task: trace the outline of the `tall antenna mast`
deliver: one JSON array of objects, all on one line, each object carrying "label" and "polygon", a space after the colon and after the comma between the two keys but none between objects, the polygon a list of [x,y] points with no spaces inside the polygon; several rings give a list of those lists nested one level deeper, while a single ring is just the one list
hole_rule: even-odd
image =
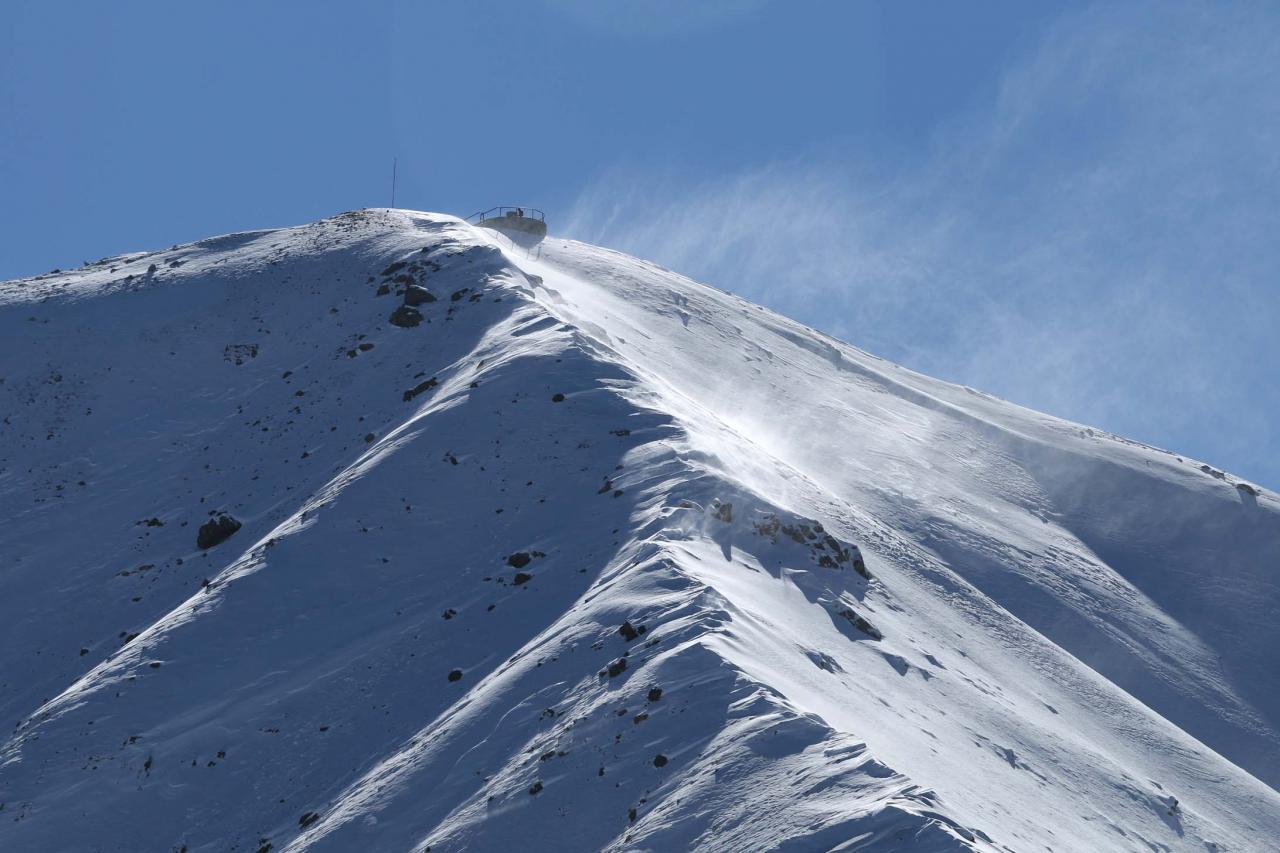
[{"label": "tall antenna mast", "polygon": [[391,207],[395,209],[396,178],[397,172],[398,158],[393,158],[393,174],[391,196]]}]

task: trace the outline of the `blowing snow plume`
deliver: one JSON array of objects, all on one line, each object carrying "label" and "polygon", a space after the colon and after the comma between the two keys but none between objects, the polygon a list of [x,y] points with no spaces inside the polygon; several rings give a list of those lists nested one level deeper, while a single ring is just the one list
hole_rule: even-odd
[{"label": "blowing snow plume", "polygon": [[1040,414],[899,367],[742,300],[625,254],[550,237],[535,260],[495,233],[440,214],[369,209],[294,228],[234,234],[0,285],[0,337],[10,343],[1,385],[0,710],[17,723],[0,747],[0,848],[18,850],[744,850],[1264,850],[1280,833],[1280,685],[1269,654],[1280,640],[1271,559],[1280,549],[1278,497],[1215,467]]},{"label": "blowing snow plume", "polygon": [[1280,450],[1269,414],[1280,406],[1273,339],[1280,317],[1274,282],[1280,266],[1280,164],[1274,154],[1280,127],[1273,82],[1280,59],[1280,25],[1265,5],[1178,2],[1099,5],[1065,16],[1024,54],[1013,58],[987,98],[965,107],[914,150],[887,149],[878,140],[855,140],[707,180],[701,170],[635,165],[606,172],[579,197],[564,233],[651,259],[722,287],[926,373],[983,388],[1029,406],[1213,457],[1273,486],[1280,482]]}]

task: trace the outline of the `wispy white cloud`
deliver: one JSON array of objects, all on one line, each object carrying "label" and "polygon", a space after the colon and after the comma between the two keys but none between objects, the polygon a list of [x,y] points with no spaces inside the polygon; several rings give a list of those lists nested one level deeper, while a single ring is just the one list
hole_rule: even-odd
[{"label": "wispy white cloud", "polygon": [[603,176],[581,196],[565,230],[572,235],[633,252],[737,292],[908,366],[985,389],[1022,403],[1187,452],[1280,486],[1280,387],[1272,378],[1280,368],[1274,340],[1280,321],[1280,98],[1280,9],[1266,4],[1161,3],[1096,6],[1062,20],[1007,73],[994,100],[938,134],[932,155],[903,172],[841,154],[772,163],[733,176],[694,180],[674,166],[668,173],[623,167]]}]

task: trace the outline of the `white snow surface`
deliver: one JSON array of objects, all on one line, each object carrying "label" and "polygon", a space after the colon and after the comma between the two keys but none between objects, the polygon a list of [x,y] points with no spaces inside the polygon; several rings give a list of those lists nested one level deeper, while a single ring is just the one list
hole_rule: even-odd
[{"label": "white snow surface", "polygon": [[[239,233],[0,285],[0,720],[0,851],[909,851],[1272,851],[1280,849],[1280,499],[1210,466],[910,372],[733,296],[619,252],[553,238],[530,250],[449,216],[379,208],[295,228]],[[434,294],[412,328],[388,322],[410,282]],[[222,511],[244,525],[220,545],[198,549],[196,529]]]}]

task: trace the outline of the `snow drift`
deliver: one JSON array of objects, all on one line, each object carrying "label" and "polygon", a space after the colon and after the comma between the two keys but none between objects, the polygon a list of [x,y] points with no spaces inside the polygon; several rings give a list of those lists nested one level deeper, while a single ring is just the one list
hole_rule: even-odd
[{"label": "snow drift", "polygon": [[1271,850],[1280,834],[1279,500],[1206,465],[926,378],[654,265],[600,248],[552,238],[532,252],[446,215],[370,209],[295,228],[234,234],[0,285],[0,707],[13,727],[0,746],[0,848],[7,850],[623,850],[934,851]]}]

